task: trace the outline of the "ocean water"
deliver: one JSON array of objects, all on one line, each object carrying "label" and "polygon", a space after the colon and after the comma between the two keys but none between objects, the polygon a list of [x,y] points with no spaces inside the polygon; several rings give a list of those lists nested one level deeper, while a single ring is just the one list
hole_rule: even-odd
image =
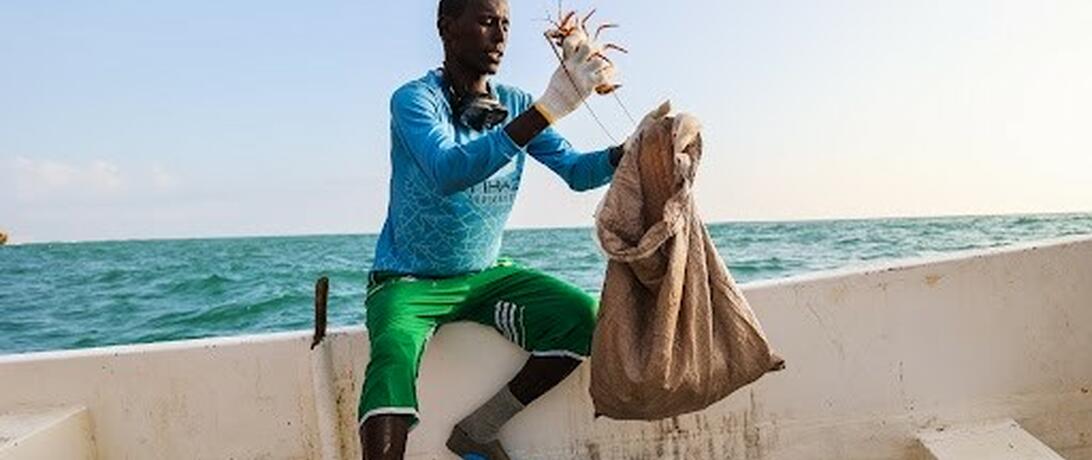
[{"label": "ocean water", "polygon": [[[311,328],[314,281],[324,275],[331,277],[330,320],[332,325],[362,324],[366,272],[371,263],[375,235],[354,235],[40,244],[0,247],[0,354],[303,329]],[[711,224],[709,232],[738,282],[779,278],[803,273],[962,250],[1003,246],[1020,242],[1092,233],[1092,214],[1041,215]],[[581,229],[514,230],[506,233],[503,254],[527,265],[551,272],[597,294],[606,264],[589,228]]]}]

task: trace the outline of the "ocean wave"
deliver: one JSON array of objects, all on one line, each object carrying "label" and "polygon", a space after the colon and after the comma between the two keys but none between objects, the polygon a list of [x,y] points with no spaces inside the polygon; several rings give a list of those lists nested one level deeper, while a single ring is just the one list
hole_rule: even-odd
[{"label": "ocean wave", "polygon": [[166,288],[166,294],[215,294],[225,292],[238,279],[214,273],[194,279],[187,279],[175,282]]},{"label": "ocean wave", "polygon": [[289,310],[305,312],[310,311],[312,300],[310,296],[299,294],[287,294],[254,302],[228,302],[210,308],[188,312],[175,312],[148,319],[145,323],[146,328],[153,330],[170,330],[176,332],[191,330],[196,331],[212,331],[233,330],[250,325],[260,324],[268,315]]}]

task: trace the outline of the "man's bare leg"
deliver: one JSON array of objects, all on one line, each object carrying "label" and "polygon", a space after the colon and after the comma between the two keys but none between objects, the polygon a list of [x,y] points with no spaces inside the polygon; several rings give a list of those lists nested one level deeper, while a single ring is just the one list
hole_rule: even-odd
[{"label": "man's bare leg", "polygon": [[485,457],[490,460],[509,460],[507,454],[497,439],[497,434],[504,424],[525,407],[561,382],[579,366],[580,360],[563,357],[531,357],[509,383],[487,402],[457,424],[447,443],[448,448],[459,455],[474,453]]},{"label": "man's bare leg", "polygon": [[410,417],[402,415],[377,415],[368,418],[361,426],[359,432],[361,443],[362,459],[367,460],[401,460],[404,456],[406,444],[410,423]]},{"label": "man's bare leg", "polygon": [[575,359],[564,357],[531,357],[513,379],[508,383],[507,387],[518,400],[526,406],[559,384],[577,368],[581,362]]}]

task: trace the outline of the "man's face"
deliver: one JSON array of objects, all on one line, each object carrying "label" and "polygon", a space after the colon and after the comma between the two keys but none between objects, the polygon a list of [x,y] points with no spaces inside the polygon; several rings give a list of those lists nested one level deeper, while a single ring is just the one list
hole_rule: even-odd
[{"label": "man's face", "polygon": [[509,10],[507,0],[469,0],[461,16],[457,18],[442,18],[440,24],[441,35],[444,43],[447,56],[456,60],[458,65],[476,73],[492,75],[498,72],[507,42],[509,26]]}]

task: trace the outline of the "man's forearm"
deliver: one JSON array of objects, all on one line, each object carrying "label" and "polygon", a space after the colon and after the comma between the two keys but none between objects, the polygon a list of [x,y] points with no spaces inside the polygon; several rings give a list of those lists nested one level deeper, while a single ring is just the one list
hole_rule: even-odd
[{"label": "man's forearm", "polygon": [[549,123],[545,116],[532,106],[519,115],[504,128],[509,137],[521,148],[527,146],[532,139],[548,127]]}]

